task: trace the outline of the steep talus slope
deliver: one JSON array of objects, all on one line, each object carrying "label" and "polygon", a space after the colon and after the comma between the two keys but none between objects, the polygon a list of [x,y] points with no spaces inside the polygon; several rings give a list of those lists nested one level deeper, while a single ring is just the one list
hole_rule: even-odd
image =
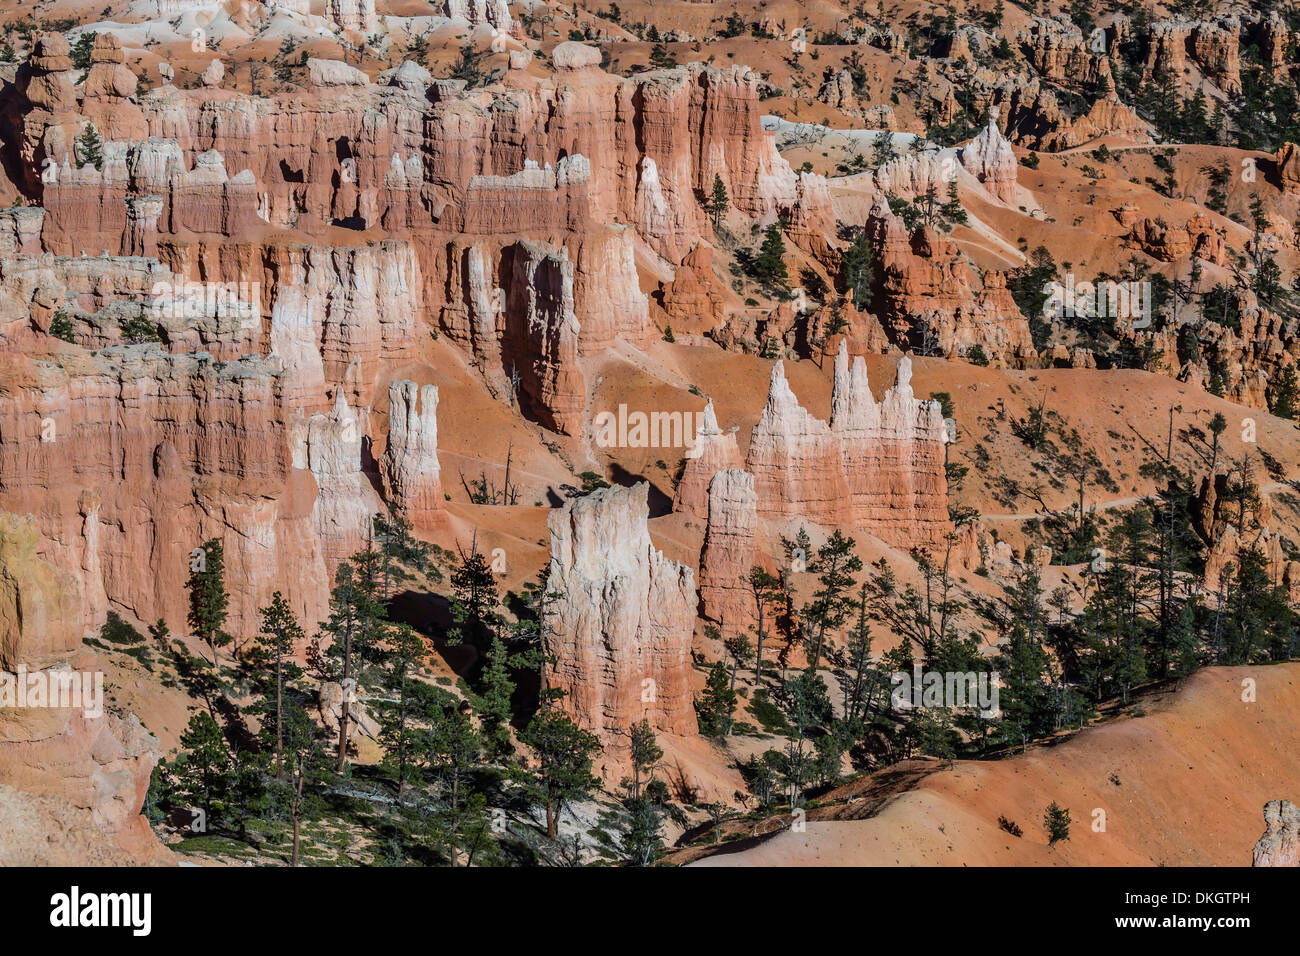
[{"label": "steep talus slope", "polygon": [[[750,849],[705,859],[702,865],[1202,865],[1247,866],[1262,826],[1262,808],[1268,800],[1300,793],[1300,728],[1294,718],[1300,706],[1300,664],[1210,669],[1194,674],[1173,694],[1144,702],[1149,713],[1090,728],[1055,746],[1033,747],[1028,753],[993,762],[958,761],[952,769],[933,772],[867,820],[833,820],[837,807],[810,811],[805,833],[787,830]],[[1050,847],[1041,823],[1045,808],[1053,801],[1070,811],[1073,822],[1069,840]],[[999,827],[1000,815],[1019,825],[1025,834],[1018,839]],[[1255,681],[1255,702],[1243,702],[1243,681]],[[1105,832],[1093,832],[1097,809],[1105,811]]]}]

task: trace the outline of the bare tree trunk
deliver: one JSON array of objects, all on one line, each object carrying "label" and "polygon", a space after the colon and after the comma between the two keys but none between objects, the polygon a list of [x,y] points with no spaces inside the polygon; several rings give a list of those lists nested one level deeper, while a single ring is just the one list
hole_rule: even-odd
[{"label": "bare tree trunk", "polygon": [[349,685],[351,673],[351,626],[350,623],[345,633],[344,662],[344,669],[342,681],[343,695],[341,705],[337,762],[337,771],[340,775],[345,771],[348,739],[348,727],[350,714]]},{"label": "bare tree trunk", "polygon": [[300,850],[300,815],[303,787],[305,780],[305,772],[299,776],[297,784],[296,795],[292,808],[293,840],[291,866],[295,867],[299,866]]},{"label": "bare tree trunk", "polygon": [[276,746],[277,774],[283,774],[283,744],[282,721],[282,655],[278,655],[276,665],[277,694],[276,699]]}]

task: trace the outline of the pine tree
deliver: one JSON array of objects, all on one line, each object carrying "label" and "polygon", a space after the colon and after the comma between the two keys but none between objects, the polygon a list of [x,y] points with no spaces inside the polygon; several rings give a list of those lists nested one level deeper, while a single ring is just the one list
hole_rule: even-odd
[{"label": "pine tree", "polygon": [[846,719],[854,723],[865,715],[868,693],[874,690],[874,674],[871,655],[872,641],[868,619],[867,586],[865,582],[861,585],[857,605],[858,615],[857,620],[847,639],[846,654],[847,671],[843,686],[843,708]]},{"label": "pine tree", "polygon": [[853,607],[849,590],[854,584],[854,577],[863,567],[861,559],[853,553],[855,539],[845,536],[837,529],[818,550],[816,558],[809,564],[809,571],[817,575],[820,587],[814,594],[812,601],[804,607],[802,615],[805,625],[813,627],[813,653],[808,662],[809,670],[816,670],[819,664],[826,636],[842,627]]},{"label": "pine tree", "polygon": [[203,554],[192,561],[188,585],[190,605],[187,620],[194,635],[212,650],[214,668],[218,667],[218,648],[231,644],[232,638],[223,631],[228,612],[229,599],[224,587],[224,553],[221,541],[213,537],[202,545]]},{"label": "pine tree", "polygon": [[767,636],[769,609],[777,599],[780,592],[780,580],[774,575],[759,566],[753,566],[747,580],[755,606],[754,616],[756,644],[754,657],[755,677],[755,685],[761,687],[763,656],[763,646]]},{"label": "pine tree", "polygon": [[958,196],[956,180],[950,180],[947,189],[947,199],[940,209],[940,215],[943,220],[950,225],[964,225],[968,223],[968,216]]},{"label": "pine tree", "polygon": [[840,275],[843,288],[847,291],[851,290],[853,304],[859,311],[867,309],[871,306],[875,256],[866,229],[858,229],[849,245],[842,254]]},{"label": "pine tree", "polygon": [[626,783],[630,798],[638,801],[642,796],[646,782],[652,779],[654,770],[664,753],[657,743],[657,739],[648,721],[644,719],[630,727],[628,733],[633,775]]},{"label": "pine tree", "polygon": [[482,721],[484,738],[490,752],[495,755],[504,755],[510,752],[509,726],[511,717],[511,701],[515,688],[515,683],[511,678],[509,670],[509,656],[505,644],[500,637],[494,637],[489,648],[486,665],[480,677],[480,690],[479,695],[482,707],[480,715]]},{"label": "pine tree", "polygon": [[80,70],[89,70],[91,66],[91,56],[97,34],[91,31],[85,31],[78,36],[71,46],[71,56],[73,67]]},{"label": "pine tree", "polygon": [[785,713],[795,729],[795,736],[787,743],[779,769],[787,784],[791,810],[797,806],[811,769],[813,754],[807,747],[809,731],[827,722],[831,715],[831,706],[821,675],[808,668],[784,683],[782,690],[785,703]]},{"label": "pine tree", "polygon": [[1158,573],[1150,571],[1153,531],[1148,507],[1140,506],[1123,514],[1109,536],[1107,551],[1113,558],[1107,560],[1104,570],[1095,571],[1095,587],[1084,609],[1083,624],[1092,652],[1088,667],[1095,700],[1109,695],[1109,687],[1118,688],[1121,700],[1127,704],[1130,690],[1147,679],[1147,653],[1153,642],[1154,623],[1144,610],[1158,602],[1153,591],[1158,582]]},{"label": "pine tree", "polygon": [[643,867],[651,865],[663,852],[662,825],[664,813],[659,804],[643,796],[625,801],[619,836],[619,850],[624,860],[630,865]]},{"label": "pine tree", "polygon": [[784,285],[788,280],[787,268],[784,259],[786,248],[782,238],[780,224],[775,222],[767,227],[764,238],[754,262],[753,271],[756,278],[764,284],[777,285]]},{"label": "pine tree", "polygon": [[172,768],[178,783],[177,794],[189,802],[192,808],[202,808],[208,827],[213,826],[225,807],[231,758],[219,726],[207,711],[199,711],[190,718],[186,729],[179,738],[182,754]]},{"label": "pine tree", "polygon": [[449,643],[466,643],[485,651],[494,636],[500,631],[503,622],[497,610],[498,600],[497,582],[489,561],[474,542],[468,552],[461,552],[459,566],[452,572],[450,580],[454,593],[451,603],[453,627],[448,637]]},{"label": "pine tree", "polygon": [[88,123],[76,141],[76,151],[80,166],[90,165],[98,170],[102,169],[102,139],[93,123]]},{"label": "pine tree", "polygon": [[340,682],[343,689],[335,770],[342,775],[346,766],[351,719],[350,704],[356,689],[367,678],[366,667],[382,663],[384,652],[383,643],[389,628],[386,610],[380,599],[382,562],[378,553],[369,548],[340,563],[336,571],[330,602],[330,617],[322,623],[309,651],[309,661],[322,681]]},{"label": "pine tree", "polygon": [[1283,286],[1281,280],[1281,269],[1272,258],[1266,258],[1259,265],[1252,279],[1252,287],[1259,299],[1271,308],[1275,305],[1276,300],[1283,293]]},{"label": "pine tree", "polygon": [[48,332],[52,336],[70,343],[75,343],[72,323],[65,310],[59,309],[54,313]]},{"label": "pine tree", "polygon": [[292,657],[304,641],[304,633],[291,609],[280,592],[273,593],[271,604],[260,610],[262,621],[255,652],[264,664],[273,671],[275,729],[274,746],[277,768],[283,768],[283,718],[286,681],[294,681],[303,673]]},{"label": "pine tree", "polygon": [[462,713],[450,695],[443,693],[429,699],[424,717],[429,729],[424,737],[425,768],[429,778],[439,786],[445,803],[444,822],[449,857],[453,866],[457,865],[460,852],[460,839],[483,809],[482,798],[469,790],[470,775],[481,761],[483,752],[483,740],[475,730],[468,716]]},{"label": "pine tree", "polygon": [[996,662],[1001,682],[999,697],[1000,720],[999,733],[1003,740],[1025,746],[1029,740],[1048,730],[1051,724],[1047,688],[1049,662],[1043,643],[1046,622],[1041,600],[1041,579],[1037,566],[1030,563],[1023,568],[1007,595],[1007,608],[1010,627],[1008,639]]},{"label": "pine tree", "polygon": [[1069,811],[1060,807],[1054,800],[1046,809],[1044,815],[1044,827],[1049,836],[1049,845],[1053,846],[1058,842],[1069,839],[1070,826],[1071,820]]},{"label": "pine tree", "polygon": [[753,649],[748,637],[742,633],[728,638],[724,642],[724,646],[732,660],[729,688],[734,691],[737,674],[740,667],[751,656]]},{"label": "pine tree", "polygon": [[730,689],[728,671],[724,662],[716,661],[710,668],[703,695],[695,701],[700,733],[710,737],[723,737],[729,732],[737,699],[735,692]]},{"label": "pine tree", "polygon": [[417,671],[427,663],[428,653],[423,638],[408,625],[402,624],[392,628],[389,639],[389,650],[382,682],[387,698],[377,704],[380,727],[380,742],[385,751],[384,763],[395,772],[400,798],[410,780],[415,751],[423,735],[414,720],[424,691],[432,688],[416,679]]},{"label": "pine tree", "polygon": [[712,220],[715,232],[720,230],[730,206],[729,199],[725,184],[720,174],[715,173],[711,195],[708,201],[707,207]]},{"label": "pine tree", "polygon": [[320,728],[299,701],[293,700],[286,703],[283,716],[283,744],[284,777],[272,785],[288,808],[292,827],[292,847],[290,865],[297,867],[300,857],[301,827],[303,822],[316,818],[323,810],[325,803],[308,788],[322,782],[328,772],[326,753]]},{"label": "pine tree", "polygon": [[1272,390],[1272,413],[1280,418],[1295,419],[1300,411],[1300,387],[1297,382],[1297,374],[1295,368],[1289,366],[1281,372]]},{"label": "pine tree", "polygon": [[662,43],[655,43],[652,47],[649,56],[649,63],[652,68],[657,69],[668,69],[677,66],[677,60],[670,54]]},{"label": "pine tree", "polygon": [[872,165],[878,168],[893,160],[897,155],[893,140],[893,134],[887,130],[881,130],[873,141],[873,156]]},{"label": "pine tree", "polygon": [[599,785],[599,781],[591,772],[592,760],[601,749],[600,741],[555,708],[544,708],[537,713],[521,735],[521,740],[536,752],[540,765],[536,775],[526,782],[532,799],[545,807],[548,839],[555,839],[563,808],[569,803],[583,798]]}]

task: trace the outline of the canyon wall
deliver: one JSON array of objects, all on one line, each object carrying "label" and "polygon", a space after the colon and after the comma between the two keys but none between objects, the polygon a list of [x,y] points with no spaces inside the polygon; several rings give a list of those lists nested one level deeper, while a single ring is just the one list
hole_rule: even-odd
[{"label": "canyon wall", "polygon": [[76,577],[38,556],[39,532],[31,520],[0,512],[0,665],[13,697],[0,700],[0,866],[171,864],[171,854],[158,843],[141,812],[153,767],[162,755],[158,740],[148,733],[134,715],[112,713],[103,699],[43,697],[37,706],[34,688],[77,687],[94,676],[95,658],[82,650],[84,612]]}]

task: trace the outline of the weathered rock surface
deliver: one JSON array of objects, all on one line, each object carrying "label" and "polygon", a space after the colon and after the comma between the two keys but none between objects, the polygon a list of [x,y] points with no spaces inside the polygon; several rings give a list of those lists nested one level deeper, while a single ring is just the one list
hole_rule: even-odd
[{"label": "weathered rock surface", "polygon": [[1016,175],[1018,166],[1010,143],[1002,133],[998,125],[999,115],[997,108],[992,108],[989,114],[988,122],[982,131],[961,152],[962,165],[977,178],[994,195],[1008,204],[1014,204],[1017,197]]},{"label": "weathered rock surface", "polygon": [[1275,160],[1283,188],[1290,193],[1300,192],[1300,147],[1287,141],[1277,152]]},{"label": "weathered rock surface", "polygon": [[186,631],[186,588],[191,550],[213,536],[223,540],[231,601],[229,627],[256,627],[257,611],[278,588],[303,620],[318,621],[326,605],[328,575],[310,518],[317,492],[311,473],[294,467],[290,453],[290,412],[283,404],[284,375],[278,364],[252,358],[219,366],[206,356],[169,356],[154,346],[117,346],[63,359],[63,367],[8,355],[0,366],[9,388],[0,399],[0,508],[33,516],[49,561],[78,579],[88,624],[98,626],[111,606],[146,622],[164,618],[175,633]]},{"label": "weathered rock surface", "polygon": [[95,681],[90,660],[73,661],[84,633],[81,595],[73,576],[37,556],[38,528],[28,519],[0,513],[0,667],[12,693],[19,678],[25,682],[22,695],[0,705],[0,865],[103,864],[132,865],[173,862],[140,815],[153,766],[162,755],[157,741],[132,714],[121,716],[107,711],[105,701],[92,695],[34,705],[27,696],[34,680],[45,686],[64,677],[72,687]]},{"label": "weathered rock surface", "polygon": [[786,381],[782,363],[774,365],[767,404],[752,434],[746,467],[754,476],[760,518],[802,518],[829,527],[848,528],[869,533],[897,545],[936,544],[951,528],[947,511],[947,487],[944,466],[945,429],[937,402],[916,400],[910,387],[911,365],[906,356],[899,361],[897,382],[877,404],[868,386],[865,362],[860,355],[850,365],[847,346],[842,344],[836,360],[830,424],[815,418],[801,406]]},{"label": "weathered rock surface", "polygon": [[711,481],[718,472],[725,469],[740,469],[742,461],[734,429],[724,432],[719,428],[712,399],[706,403],[699,426],[696,430],[693,445],[688,449],[682,474],[676,488],[673,510],[690,513],[702,519],[708,517]]},{"label": "weathered rock surface", "polygon": [[1266,830],[1254,847],[1251,866],[1262,867],[1300,867],[1300,807],[1287,800],[1271,800],[1264,807]]},{"label": "weathered rock surface", "polygon": [[508,324],[502,346],[505,363],[518,372],[519,384],[518,400],[524,411],[552,430],[569,435],[581,434],[586,404],[586,385],[578,359],[580,325],[574,313],[573,265],[566,250],[523,239],[512,248],[513,265],[507,299]]},{"label": "weathered rock surface", "polygon": [[363,425],[359,413],[347,404],[343,391],[338,390],[334,407],[330,412],[313,414],[306,422],[294,454],[294,467],[309,469],[319,489],[312,510],[312,522],[325,559],[332,567],[363,548],[369,536],[372,509],[366,490],[367,484],[362,472]]},{"label": "weathered rock surface", "polygon": [[903,346],[935,349],[950,357],[964,356],[977,345],[993,364],[1025,365],[1037,358],[1028,324],[1007,288],[1005,274],[990,271],[978,279],[950,239],[933,228],[922,225],[909,234],[901,218],[892,213],[882,195],[866,224],[877,253],[876,268],[880,285],[876,302],[881,306],[881,320],[895,342]]},{"label": "weathered rock surface", "polygon": [[445,528],[447,523],[437,450],[437,422],[438,390],[433,384],[420,387],[411,381],[395,381],[389,385],[388,445],[382,460],[389,503],[403,513],[417,531],[428,533]]},{"label": "weathered rock surface", "polygon": [[716,472],[709,486],[708,517],[700,569],[700,607],[702,616],[718,624],[725,634],[742,632],[749,624],[752,600],[748,587],[748,576],[755,563],[755,537],[757,529],[757,497],[754,490],[754,476],[740,469],[728,469]]},{"label": "weathered rock surface", "polygon": [[566,691],[558,707],[606,741],[606,762],[615,760],[624,748],[613,745],[614,736],[645,718],[658,733],[689,736],[698,733],[690,683],[690,656],[697,599],[692,569],[665,558],[652,544],[647,527],[648,485],[644,483],[628,488],[606,488],[568,502],[549,517],[551,544],[550,585],[561,597],[547,605],[547,654],[555,659],[545,667],[544,685]]},{"label": "weathered rock surface", "polygon": [[21,664],[33,669],[42,669],[67,660],[81,644],[84,626],[80,595],[75,578],[37,556],[39,534],[32,522],[0,512],[0,670],[14,672]]}]

